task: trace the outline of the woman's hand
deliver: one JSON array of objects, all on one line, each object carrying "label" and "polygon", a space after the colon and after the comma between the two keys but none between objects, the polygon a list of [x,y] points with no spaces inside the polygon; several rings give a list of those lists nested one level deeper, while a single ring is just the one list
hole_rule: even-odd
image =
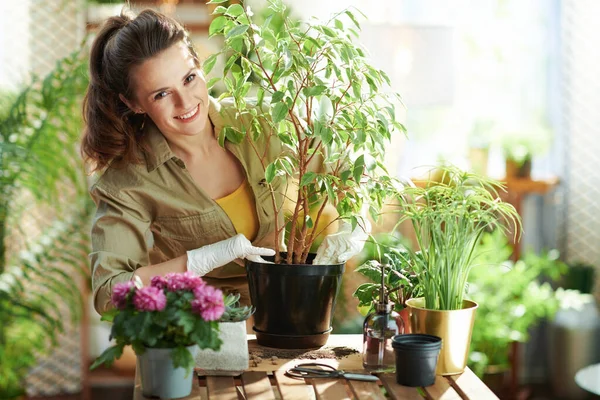
[{"label": "woman's hand", "polygon": [[328,265],[340,263],[344,263],[349,259],[361,252],[371,231],[371,225],[364,212],[359,218],[359,224],[352,230],[351,224],[344,220],[340,220],[338,232],[330,235],[326,236],[320,246],[318,247],[316,256],[313,261],[313,265]]},{"label": "woman's hand", "polygon": [[215,269],[231,262],[239,258],[246,258],[250,256],[271,256],[275,255],[275,251],[271,249],[258,247],[253,246],[249,240],[242,234],[238,234],[231,238],[187,252],[187,270],[192,272],[199,276],[203,276]]}]

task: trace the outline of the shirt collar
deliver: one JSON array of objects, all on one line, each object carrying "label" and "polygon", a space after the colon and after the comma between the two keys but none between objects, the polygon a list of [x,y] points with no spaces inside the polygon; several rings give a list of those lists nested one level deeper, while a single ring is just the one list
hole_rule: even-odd
[{"label": "shirt collar", "polygon": [[[150,151],[144,153],[148,172],[151,172],[169,160],[176,157],[170,148],[166,139],[152,120],[148,119],[144,127],[144,134]],[[220,104],[213,98],[209,96],[208,99],[209,106],[208,113],[209,120],[213,124],[215,137],[218,137],[224,125],[222,116],[220,115],[221,108]]]}]

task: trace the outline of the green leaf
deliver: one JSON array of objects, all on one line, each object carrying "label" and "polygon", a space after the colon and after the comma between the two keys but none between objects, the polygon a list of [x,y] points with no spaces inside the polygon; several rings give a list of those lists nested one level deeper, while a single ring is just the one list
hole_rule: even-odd
[{"label": "green leaf", "polygon": [[193,371],[194,365],[194,360],[191,354],[186,347],[182,346],[178,346],[171,351],[171,356],[173,363],[174,368],[181,367],[186,369],[186,376]]},{"label": "green leaf", "polygon": [[340,175],[340,179],[345,183],[351,175],[352,173],[352,171],[348,170],[343,170]]},{"label": "green leaf", "polygon": [[374,300],[378,298],[379,293],[381,284],[368,283],[364,283],[359,286],[353,294],[359,301],[359,305],[362,306],[367,305],[371,305]]},{"label": "green leaf", "polygon": [[224,127],[223,129],[225,137],[230,141],[235,144],[238,144],[242,142],[244,138],[244,134],[236,129],[235,129],[231,127]]},{"label": "green leaf", "polygon": [[354,179],[357,183],[361,181],[362,176],[364,172],[365,166],[365,162],[364,155],[360,155],[356,160],[354,164],[354,166],[353,175]]},{"label": "green leaf", "polygon": [[275,162],[273,162],[268,165],[265,171],[265,178],[268,184],[272,183],[276,175],[276,169]]},{"label": "green leaf", "polygon": [[101,319],[101,321],[113,322],[114,318],[117,314],[118,313],[118,309],[114,308],[110,310],[109,310],[102,314]]},{"label": "green leaf", "polygon": [[355,271],[366,277],[370,280],[375,283],[381,283],[381,264],[376,260],[369,260],[358,267]]},{"label": "green leaf", "polygon": [[347,10],[345,12],[352,21],[360,31],[361,28],[360,25],[357,20],[353,13],[351,11]]},{"label": "green leaf", "polygon": [[225,147],[225,143],[226,133],[225,129],[221,129],[218,136],[218,142],[220,146],[224,148]]},{"label": "green leaf", "polygon": [[237,17],[240,15],[244,13],[243,7],[239,4],[233,4],[229,6],[225,14],[230,16],[233,17]]},{"label": "green leaf", "polygon": [[289,158],[286,157],[278,159],[279,164],[285,172],[287,175],[292,176],[294,175],[294,171],[293,166]]},{"label": "green leaf", "polygon": [[195,322],[198,317],[186,311],[180,310],[177,313],[177,325],[182,327],[185,335],[189,334],[194,330]]},{"label": "green leaf", "polygon": [[361,86],[359,81],[358,80],[354,80],[353,82],[352,80],[352,86],[353,94],[357,99],[361,98],[361,94],[362,94],[361,90]]},{"label": "green leaf", "polygon": [[249,77],[252,72],[252,69],[250,61],[248,61],[248,59],[244,57],[242,57],[241,62],[242,66],[242,70],[244,77],[244,81],[246,81]]},{"label": "green leaf", "polygon": [[107,367],[111,366],[115,360],[120,358],[122,354],[124,345],[114,345],[105,350],[94,362],[89,369],[92,370],[103,364]]},{"label": "green leaf", "polygon": [[205,4],[218,4],[223,3],[229,1],[227,0],[211,0]]},{"label": "green leaf", "polygon": [[271,101],[271,104],[278,102],[280,102],[283,98],[285,94],[286,93],[279,91],[277,91],[273,93]]},{"label": "green leaf", "polygon": [[327,88],[326,86],[322,85],[316,85],[318,86],[306,87],[303,89],[303,93],[306,97],[315,96],[321,95]]},{"label": "green leaf", "polygon": [[291,68],[293,64],[293,58],[291,52],[290,53],[289,49],[286,49],[283,55],[284,68],[283,69],[287,71],[287,70]]},{"label": "green leaf", "polygon": [[300,187],[302,187],[306,186],[314,181],[317,175],[316,173],[309,171],[302,176],[300,184]]},{"label": "green leaf", "polygon": [[227,8],[222,6],[217,6],[214,11],[213,11],[211,15],[217,15],[225,13],[227,10]]},{"label": "green leaf", "polygon": [[312,229],[314,225],[313,221],[310,215],[306,215],[304,221],[304,222],[309,229]]},{"label": "green leaf", "polygon": [[259,87],[257,91],[257,106],[260,110],[261,109],[263,105],[264,95],[265,93],[264,88],[260,87]]},{"label": "green leaf", "polygon": [[222,79],[219,77],[213,77],[215,78],[211,78],[207,83],[207,88],[210,89],[219,81]]},{"label": "green leaf", "polygon": [[254,142],[258,141],[262,133],[262,131],[258,118],[254,118],[252,121],[251,126],[251,137]]},{"label": "green leaf", "polygon": [[211,36],[218,33],[222,31],[227,22],[227,18],[223,16],[219,16],[212,21],[209,27],[209,36]]},{"label": "green leaf", "polygon": [[332,118],[333,114],[333,105],[330,98],[327,96],[320,96],[319,99],[318,106],[316,112],[316,119],[322,122],[328,121]]},{"label": "green leaf", "polygon": [[288,113],[288,107],[286,103],[284,102],[278,102],[273,108],[271,114],[272,112],[272,118],[274,123],[277,123],[281,121],[285,118]]},{"label": "green leaf", "polygon": [[292,147],[294,146],[294,144],[290,137],[290,135],[286,133],[278,133],[278,137],[281,141],[282,142]]},{"label": "green leaf", "polygon": [[214,54],[210,56],[204,61],[204,62],[202,66],[204,73],[208,75],[210,73],[214,66],[216,62],[218,54]]},{"label": "green leaf", "polygon": [[249,26],[247,25],[238,25],[229,31],[226,36],[227,39],[234,37],[239,36],[243,34],[248,30]]},{"label": "green leaf", "polygon": [[236,52],[241,53],[243,49],[244,42],[243,38],[238,36],[239,37],[234,37],[230,39],[228,41],[231,48],[236,51]]},{"label": "green leaf", "polygon": [[[227,61],[223,70],[223,76],[227,75],[227,74],[233,67],[235,64],[237,67],[236,61],[239,59],[239,55],[237,54],[233,54]],[[227,82],[224,78],[224,82],[227,83]]]}]

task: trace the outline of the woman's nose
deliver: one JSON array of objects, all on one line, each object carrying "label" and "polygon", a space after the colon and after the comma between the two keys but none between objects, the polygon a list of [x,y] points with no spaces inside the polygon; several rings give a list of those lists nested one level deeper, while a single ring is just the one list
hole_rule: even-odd
[{"label": "woman's nose", "polygon": [[193,103],[191,94],[186,92],[187,91],[182,91],[177,93],[177,106],[183,110],[184,111],[188,111],[189,108],[192,107]]}]

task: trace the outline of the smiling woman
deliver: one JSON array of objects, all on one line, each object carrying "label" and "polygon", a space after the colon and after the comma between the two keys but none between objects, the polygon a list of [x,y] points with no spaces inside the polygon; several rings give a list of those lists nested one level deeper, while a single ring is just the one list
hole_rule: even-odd
[{"label": "smiling woman", "polygon": [[[86,126],[82,142],[82,155],[99,177],[90,190],[97,207],[92,229],[92,278],[96,310],[103,312],[113,307],[111,296],[114,285],[138,277],[147,285],[153,276],[176,272],[191,271],[209,283],[226,291],[240,293],[242,304],[250,302],[245,273],[239,260],[250,255],[273,255],[275,216],[269,195],[271,188],[264,184],[264,168],[260,159],[275,159],[280,147],[275,134],[266,134],[258,143],[233,143],[225,140],[223,126],[236,126],[241,130],[250,129],[251,120],[237,117],[231,101],[217,101],[209,96],[198,58],[185,30],[175,20],[147,9],[136,17],[124,14],[108,19],[93,43],[90,62],[90,82],[84,107]],[[236,200],[238,204],[221,205],[224,198]]]}]

